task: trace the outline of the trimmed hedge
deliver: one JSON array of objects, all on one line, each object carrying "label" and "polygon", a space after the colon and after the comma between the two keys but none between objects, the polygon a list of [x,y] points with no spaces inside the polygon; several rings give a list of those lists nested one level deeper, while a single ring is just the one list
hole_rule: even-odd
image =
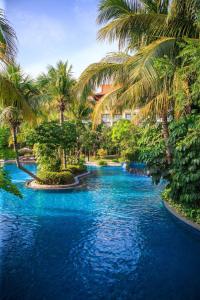
[{"label": "trimmed hedge", "polygon": [[39,173],[38,171],[38,177],[40,177],[43,181],[44,179],[44,184],[51,185],[58,185],[73,184],[75,181],[73,176],[70,172],[66,171],[60,172],[40,171]]},{"label": "trimmed hedge", "polygon": [[100,160],[99,162],[98,160],[98,165],[101,166],[107,166],[108,165],[106,161],[102,160]]},{"label": "trimmed hedge", "polygon": [[68,164],[67,169],[66,171],[70,172],[75,176],[80,175],[86,172],[87,171],[87,167],[84,165],[69,165]]}]

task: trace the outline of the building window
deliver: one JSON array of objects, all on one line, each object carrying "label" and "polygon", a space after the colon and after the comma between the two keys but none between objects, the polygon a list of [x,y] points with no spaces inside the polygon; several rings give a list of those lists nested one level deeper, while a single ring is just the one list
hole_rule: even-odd
[{"label": "building window", "polygon": [[130,120],[131,120],[131,114],[130,113],[126,113],[125,115],[125,119]]},{"label": "building window", "polygon": [[105,123],[109,123],[111,121],[110,114],[103,114],[102,117],[102,122]]},{"label": "building window", "polygon": [[117,114],[115,115],[114,116],[113,121],[116,122],[122,118],[122,115],[121,114]]}]

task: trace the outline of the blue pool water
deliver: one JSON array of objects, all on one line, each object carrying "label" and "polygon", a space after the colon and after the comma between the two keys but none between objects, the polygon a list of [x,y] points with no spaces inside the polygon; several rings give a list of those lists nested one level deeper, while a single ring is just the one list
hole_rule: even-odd
[{"label": "blue pool water", "polygon": [[165,299],[186,300],[200,299],[200,237],[180,224],[170,216],[163,206],[159,195],[161,188],[152,186],[150,178],[131,175],[125,172],[120,168],[93,168],[91,176],[84,180],[83,186],[77,190],[61,192],[34,191],[26,189],[23,183],[28,177],[17,170],[13,164],[6,168],[11,171],[13,178],[24,194],[24,199],[20,200],[4,192],[0,192],[0,208],[1,212],[0,227],[0,245],[1,299],[18,300],[75,300],[106,299],[161,300]]}]

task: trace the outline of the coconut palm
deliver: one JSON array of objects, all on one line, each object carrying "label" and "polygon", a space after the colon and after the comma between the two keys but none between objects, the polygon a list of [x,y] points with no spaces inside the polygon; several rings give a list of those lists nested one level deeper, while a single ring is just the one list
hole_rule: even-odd
[{"label": "coconut palm", "polygon": [[[22,166],[22,165],[19,159],[18,146],[17,137],[17,133],[22,122],[24,121],[31,122],[35,120],[35,116],[31,104],[34,102],[31,102],[36,93],[35,87],[32,88],[31,82],[28,78],[24,76],[19,65],[8,65],[7,70],[3,73],[3,77],[10,82],[11,82],[17,93],[18,98],[11,99],[10,102],[13,105],[4,106],[0,115],[0,122],[6,125],[10,128],[13,140],[13,144],[15,152],[16,157],[16,161],[17,167],[38,181],[42,181],[37,176]],[[17,101],[19,97],[20,101]]]},{"label": "coconut palm", "polygon": [[56,67],[48,66],[48,70],[47,74],[43,74],[39,76],[38,81],[38,86],[41,87],[42,93],[44,97],[45,104],[49,105],[49,109],[56,106],[59,112],[59,116],[60,124],[63,124],[64,120],[64,113],[68,107],[72,99],[72,89],[75,82],[72,76],[72,66],[67,62],[58,61]]}]

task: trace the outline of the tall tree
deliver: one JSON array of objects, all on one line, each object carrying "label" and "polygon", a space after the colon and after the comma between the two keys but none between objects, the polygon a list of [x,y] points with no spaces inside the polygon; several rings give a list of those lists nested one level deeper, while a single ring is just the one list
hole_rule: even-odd
[{"label": "tall tree", "polygon": [[[48,104],[49,102],[49,107],[56,106],[59,112],[59,117],[60,125],[62,126],[64,122],[64,112],[68,109],[73,97],[73,87],[75,83],[72,74],[72,66],[67,62],[58,61],[56,67],[48,66],[48,70],[47,74],[42,74],[38,79],[38,85],[41,86],[42,92],[46,100]],[[66,167],[66,154],[63,149],[62,158],[64,167]]]}]

